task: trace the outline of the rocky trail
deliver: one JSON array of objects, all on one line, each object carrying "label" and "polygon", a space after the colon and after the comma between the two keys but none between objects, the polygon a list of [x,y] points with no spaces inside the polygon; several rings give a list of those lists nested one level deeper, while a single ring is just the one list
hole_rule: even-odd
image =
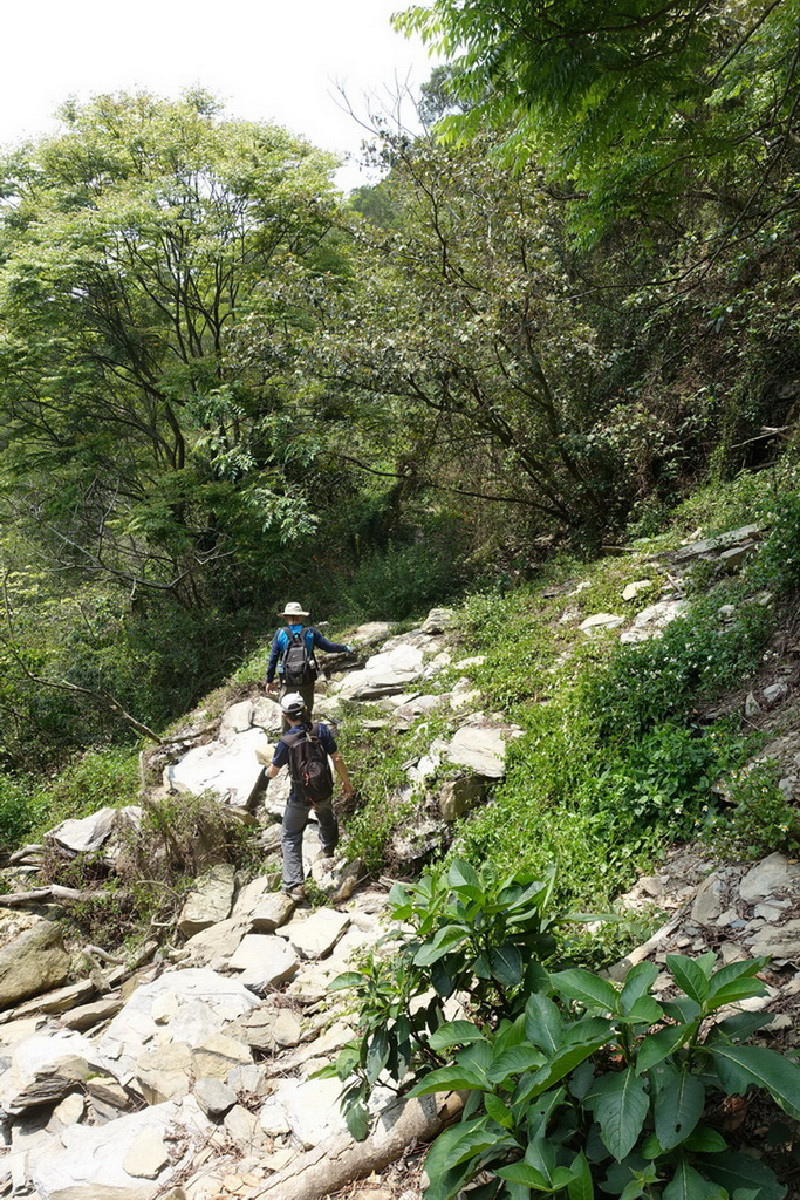
[{"label": "rocky trail", "polygon": [[[329,993],[326,984],[386,933],[386,883],[363,884],[359,862],[323,861],[312,823],[303,839],[307,870],[328,901],[320,907],[298,906],[280,891],[280,820],[289,784],[285,772],[265,786],[264,769],[279,731],[278,706],[252,688],[212,719],[204,710],[191,715],[178,737],[143,758],[143,798],[180,792],[209,794],[257,828],[263,863],[258,877],[242,885],[230,865],[210,860],[187,899],[167,949],[153,938],[132,955],[66,942],[60,912],[71,897],[35,885],[42,854],[101,856],[112,871],[127,828],[141,820],[141,808],[107,809],[51,830],[42,846],[24,847],[1,872],[8,890],[0,902],[0,1195],[50,1200],[313,1200],[353,1187],[361,1200],[418,1200],[419,1150],[455,1113],[449,1096],[402,1101],[388,1088],[377,1088],[372,1099],[374,1130],[364,1143],[351,1139],[338,1107],[339,1081],[313,1077],[352,1038],[355,1018],[341,992]],[[419,628],[396,636],[386,624],[364,626],[352,637],[360,659],[353,670],[334,663],[329,680],[322,682],[315,717],[334,720],[341,700],[378,702],[390,727],[408,729],[439,705],[450,713],[452,730],[407,767],[407,794],[420,796],[419,818],[393,849],[410,867],[446,838],[454,820],[482,801],[492,781],[502,777],[507,741],[520,733],[497,715],[484,713],[468,672],[476,660],[460,659],[448,636],[451,614],[435,609]],[[632,911],[661,916],[661,928],[611,973],[620,978],[632,961],[714,949],[722,963],[761,953],[770,957],[767,995],[747,1004],[775,1014],[766,1034],[780,1047],[797,1044],[800,992],[800,866],[776,854],[755,865],[720,864],[684,846],[669,853],[657,874],[642,879],[621,901]],[[678,563],[672,562],[660,601],[625,621],[600,613],[579,623],[585,637],[616,622],[630,641],[654,635],[682,611]],[[800,734],[791,705],[794,675],[769,680],[752,703],[783,714],[776,755],[784,765],[787,795],[799,786]],[[741,561],[759,534],[751,527],[694,552]],[[442,761],[460,766],[432,796],[425,784]],[[457,668],[455,685],[443,693],[432,682],[444,667]],[[575,621],[566,595],[564,617]]]}]

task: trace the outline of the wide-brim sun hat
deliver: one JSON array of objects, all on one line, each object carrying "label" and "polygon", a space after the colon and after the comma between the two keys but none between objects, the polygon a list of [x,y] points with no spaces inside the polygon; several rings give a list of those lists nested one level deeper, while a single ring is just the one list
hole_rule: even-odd
[{"label": "wide-brim sun hat", "polygon": [[305,711],[306,707],[305,702],[299,693],[287,693],[281,700],[281,710],[288,716],[300,716]]},{"label": "wide-brim sun hat", "polygon": [[299,602],[293,601],[287,603],[281,611],[280,615],[304,617],[309,615],[309,612],[303,609]]}]

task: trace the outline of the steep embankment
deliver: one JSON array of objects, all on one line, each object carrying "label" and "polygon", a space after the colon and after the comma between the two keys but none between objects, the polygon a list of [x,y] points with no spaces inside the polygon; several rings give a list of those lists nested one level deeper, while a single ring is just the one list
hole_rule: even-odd
[{"label": "steep embankment", "polygon": [[[279,893],[279,821],[286,793],[285,777],[264,786],[263,766],[278,730],[275,705],[245,681],[188,718],[172,739],[143,760],[143,804],[66,822],[14,856],[5,879],[22,896],[4,896],[0,1098],[4,1114],[6,1188],[49,1200],[148,1200],[319,1196],[393,1160],[412,1139],[429,1139],[448,1114],[433,1103],[398,1105],[390,1088],[372,1092],[373,1132],[363,1145],[350,1138],[336,1105],[339,1081],[312,1077],[353,1038],[355,1013],[325,985],[381,937],[386,907],[384,872],[410,874],[456,841],[460,851],[534,868],[559,853],[564,899],[605,897],[671,838],[705,835],[705,844],[675,849],[621,897],[618,908],[653,933],[611,971],[618,978],[632,962],[712,950],[721,964],[760,954],[770,959],[766,995],[748,1003],[775,1016],[762,1036],[774,1047],[794,1046],[800,979],[800,869],[775,847],[788,841],[800,766],[800,736],[792,695],[798,678],[798,645],[762,579],[740,575],[767,531],[754,524],[715,539],[696,538],[683,547],[641,551],[516,599],[476,598],[461,616],[436,609],[418,629],[394,635],[380,623],[356,631],[357,661],[339,662],[320,689],[319,716],[339,719],[343,746],[362,791],[358,808],[344,815],[349,837],[332,871],[321,859],[312,827],[304,844],[318,907],[299,909]],[[64,913],[87,922],[62,884],[31,885],[84,867],[77,903],[90,910],[101,893],[86,886],[92,871],[102,888],[106,921],[116,921],[107,897],[132,889],[147,850],[167,892],[171,855],[198,877],[173,924],[168,905],[151,911],[151,935],[132,953],[94,921],[94,945],[80,944]],[[602,928],[561,948],[574,961],[611,963],[616,944]],[[414,1173],[388,1176],[375,1195],[420,1195]],[[731,663],[750,667],[731,687]],[[749,727],[745,740],[733,714],[743,715]],[[739,857],[713,851],[714,839]]]}]

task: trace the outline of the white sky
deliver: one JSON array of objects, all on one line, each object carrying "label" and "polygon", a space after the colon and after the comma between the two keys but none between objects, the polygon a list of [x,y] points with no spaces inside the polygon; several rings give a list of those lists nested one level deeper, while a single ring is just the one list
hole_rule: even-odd
[{"label": "white sky", "polygon": [[[69,95],[84,100],[97,93],[142,88],[173,98],[188,87],[203,86],[224,100],[229,116],[275,122],[327,149],[357,156],[364,133],[336,103],[336,86],[341,83],[357,113],[366,114],[366,96],[388,97],[408,80],[413,87],[428,78],[432,64],[420,42],[410,42],[390,29],[390,13],[406,7],[405,0],[198,0],[15,0],[7,4],[2,18],[3,66],[0,75],[0,143],[6,144],[53,129],[52,113]],[[345,189],[365,181],[354,164],[339,171],[338,182]]]}]

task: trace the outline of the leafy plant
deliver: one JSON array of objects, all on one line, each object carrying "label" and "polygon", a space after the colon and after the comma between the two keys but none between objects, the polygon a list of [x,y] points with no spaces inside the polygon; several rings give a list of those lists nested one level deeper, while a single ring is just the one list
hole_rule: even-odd
[{"label": "leafy plant", "polygon": [[800,1120],[800,1067],[772,1050],[743,1042],[767,1017],[743,1013],[714,1022],[722,1007],[766,991],[757,976],[766,959],[745,960],[714,970],[714,952],[695,960],[678,955],[667,955],[667,968],[682,992],[672,1001],[659,1001],[651,994],[660,968],[645,961],[632,969],[621,987],[588,971],[572,969],[545,976],[519,1016],[496,1027],[463,1020],[440,1025],[429,1041],[436,1051],[456,1050],[453,1064],[430,1072],[410,1091],[417,1096],[452,1089],[470,1091],[461,1123],[439,1135],[425,1162],[429,1183],[425,1200],[449,1200],[478,1175],[491,1178],[477,1195],[515,1200],[533,1193],[589,1200],[599,1192],[633,1200],[643,1197],[671,1200],[780,1200],[786,1190],[765,1163],[729,1146],[719,1127],[719,1103],[725,1096],[743,1094],[752,1086],[765,1090],[790,1116]]},{"label": "leafy plant", "polygon": [[335,1062],[319,1074],[345,1080],[342,1103],[351,1132],[357,1137],[367,1136],[368,1120],[366,1103],[372,1088],[385,1071],[399,1086],[412,1068],[438,1061],[435,1031],[443,1020],[443,1002],[457,993],[468,992],[475,1013],[488,1020],[493,1012],[513,1014],[520,1008],[519,998],[536,986],[543,972],[540,963],[556,946],[552,930],[562,921],[583,919],[578,915],[555,915],[551,910],[554,870],[543,880],[535,880],[526,872],[503,876],[490,866],[478,873],[467,863],[456,859],[446,868],[436,868],[411,885],[395,884],[388,897],[393,920],[403,922],[407,932],[396,931],[389,936],[390,958],[373,953],[359,969],[339,976],[329,986],[334,990],[351,989],[359,1003],[359,1040],[343,1050]]},{"label": "leafy plant", "polygon": [[767,758],[758,760],[733,774],[726,786],[728,804],[722,814],[713,813],[709,818],[704,833],[705,840],[723,855],[737,858],[756,859],[778,850],[791,854],[800,849],[800,813],[786,798],[779,785],[780,766],[775,760]]}]

